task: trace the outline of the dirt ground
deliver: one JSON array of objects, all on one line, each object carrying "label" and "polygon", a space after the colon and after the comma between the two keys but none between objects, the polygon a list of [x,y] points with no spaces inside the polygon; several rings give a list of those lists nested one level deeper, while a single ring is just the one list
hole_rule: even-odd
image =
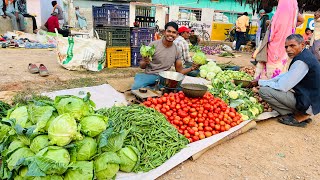
[{"label": "dirt ground", "polygon": [[[279,123],[275,119],[271,119],[259,122],[256,128],[244,134],[213,148],[208,151],[195,161],[188,160],[176,167],[159,178],[160,180],[183,179],[245,180],[276,180],[283,179],[287,180],[295,179],[316,180],[320,179],[320,151],[319,153],[320,141],[319,131],[320,129],[319,116],[315,116],[310,124],[305,128],[299,128],[286,126]],[[58,65],[54,51],[42,50],[28,50],[0,49],[0,100],[10,100],[14,94],[20,91],[28,91],[45,92],[64,88],[68,88],[88,86],[112,82],[118,82],[118,88],[130,87],[134,74],[140,70],[136,68],[106,69],[99,73],[67,71]],[[43,78],[36,74],[32,74],[28,73],[27,69],[28,63],[45,64],[50,72],[50,76]],[[227,62],[231,61],[239,66],[250,65],[250,54],[241,54],[241,56],[236,58],[222,58],[215,56],[208,57],[217,60],[217,62]]]}]

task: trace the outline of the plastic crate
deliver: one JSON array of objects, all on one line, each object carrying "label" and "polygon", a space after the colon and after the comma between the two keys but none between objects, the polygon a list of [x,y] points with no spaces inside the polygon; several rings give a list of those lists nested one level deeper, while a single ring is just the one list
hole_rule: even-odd
[{"label": "plastic crate", "polygon": [[128,27],[130,26],[129,21],[129,15],[130,17],[129,8],[130,10],[129,4],[119,3],[107,3],[109,4],[104,4],[101,6],[92,6],[93,18],[93,22],[94,26],[123,26]]},{"label": "plastic crate", "polygon": [[156,28],[152,27],[153,28],[131,28],[131,35],[130,40],[131,46],[135,46],[137,47],[143,45],[147,45],[156,38],[155,37]]},{"label": "plastic crate", "polygon": [[132,47],[131,50],[131,65],[132,67],[136,67],[139,66],[139,63],[142,58],[141,54],[140,53],[140,47]]},{"label": "plastic crate", "polygon": [[105,40],[106,42],[107,47],[116,46],[130,46],[130,28],[128,27],[96,27],[95,30],[96,30],[98,34],[100,39]]},{"label": "plastic crate", "polygon": [[127,67],[130,67],[131,65],[131,51],[130,47],[108,47],[106,50],[106,56],[107,62],[106,66],[109,68]]}]

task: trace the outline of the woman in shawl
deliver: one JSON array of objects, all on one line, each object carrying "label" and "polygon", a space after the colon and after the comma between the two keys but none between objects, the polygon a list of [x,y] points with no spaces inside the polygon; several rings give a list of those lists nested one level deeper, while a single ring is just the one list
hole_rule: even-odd
[{"label": "woman in shawl", "polygon": [[303,19],[302,15],[298,13],[298,5],[297,0],[278,0],[278,4],[277,9],[273,17],[271,22],[270,33],[267,50],[267,63],[259,62],[257,65],[255,77],[257,79],[270,79],[277,76],[282,73],[286,71],[286,67],[288,58],[287,54],[285,50],[285,41],[288,36],[295,33],[295,28],[303,23]]}]

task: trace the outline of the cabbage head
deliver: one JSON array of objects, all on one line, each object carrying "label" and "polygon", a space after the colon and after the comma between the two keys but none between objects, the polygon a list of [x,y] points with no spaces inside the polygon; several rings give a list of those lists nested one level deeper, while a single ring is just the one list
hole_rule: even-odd
[{"label": "cabbage head", "polygon": [[21,107],[16,106],[18,107],[13,108],[15,109],[9,110],[7,118],[10,119],[15,119],[16,124],[18,124],[22,127],[25,128],[29,127],[30,126],[27,126],[31,124],[27,124],[29,117],[28,113],[27,106],[19,106]]},{"label": "cabbage head", "polygon": [[93,109],[94,103],[90,100],[84,101],[84,99],[78,98],[80,97],[69,95],[65,95],[67,96],[57,96],[55,99],[54,103],[57,110],[59,114],[69,113],[73,117],[77,120],[79,120],[83,117],[91,114],[95,111]]},{"label": "cabbage head", "polygon": [[68,166],[70,167],[65,174],[64,179],[65,180],[92,180],[94,176],[93,175],[93,161],[78,161],[73,163],[72,163]]},{"label": "cabbage head", "polygon": [[76,142],[76,157],[77,161],[84,161],[91,160],[92,157],[96,154],[97,150],[97,145],[96,140],[90,137],[85,137],[83,140],[79,141]]},{"label": "cabbage head", "polygon": [[124,143],[124,141],[126,137],[129,132],[130,131],[123,130],[125,131],[121,131],[118,133],[119,132],[115,132],[107,131],[111,129],[105,130],[109,133],[103,134],[101,135],[106,137],[106,144],[103,144],[101,141],[101,139],[99,139],[99,147],[102,147],[102,151],[107,152],[115,152],[119,151],[122,147]]},{"label": "cabbage head", "polygon": [[119,171],[119,165],[121,162],[120,158],[118,156],[115,152],[105,152],[96,158],[94,162],[94,168],[95,174],[98,180],[106,180],[113,179],[118,171]]},{"label": "cabbage head", "polygon": [[48,133],[48,129],[51,123],[55,118],[59,116],[59,114],[55,112],[54,112],[47,122],[45,128],[44,128],[46,133],[47,131]]},{"label": "cabbage head", "polygon": [[25,158],[34,156],[34,154],[30,149],[26,147],[21,147],[23,148],[20,148],[13,152],[9,158],[8,160],[7,158],[7,165],[10,171],[11,171],[15,168],[14,167],[21,158]]},{"label": "cabbage head", "polygon": [[203,52],[199,51],[200,52],[196,52],[193,56],[192,58],[194,63],[199,65],[203,65],[207,63],[207,58],[205,54]]},{"label": "cabbage head", "polygon": [[8,139],[8,136],[13,135],[15,134],[15,130],[11,127],[5,124],[0,123],[0,144],[4,142]]},{"label": "cabbage head", "polygon": [[18,149],[23,147],[27,147],[22,141],[18,140],[13,140],[10,144],[8,148],[4,151],[2,155],[5,156],[7,156],[11,154]]},{"label": "cabbage head", "polygon": [[30,104],[28,109],[29,115],[29,117],[32,123],[37,125],[35,130],[33,131],[36,132],[45,132],[45,127],[47,123],[47,122],[50,118],[55,110],[55,108],[51,106],[39,106],[32,104]]},{"label": "cabbage head", "polygon": [[30,147],[31,150],[35,153],[39,152],[41,150],[46,147],[48,147],[49,143],[49,140],[47,135],[40,135],[36,137],[32,140]]},{"label": "cabbage head", "polygon": [[78,139],[82,139],[82,138],[81,134],[77,132],[77,124],[74,118],[69,114],[61,114],[61,115],[55,118],[51,123],[48,129],[48,136],[50,141],[49,145],[53,145],[55,144],[59,146],[63,146],[67,145],[73,140]]},{"label": "cabbage head", "polygon": [[[36,154],[35,158],[35,162],[39,169],[44,173],[48,175],[54,175],[54,174],[58,175],[62,175],[68,168],[68,167],[70,160],[70,156],[67,150],[61,147],[55,146],[50,146],[48,147],[43,149]],[[29,169],[30,171],[30,167],[29,165]]]},{"label": "cabbage head", "polygon": [[117,152],[118,156],[119,156],[121,161],[120,166],[120,170],[124,172],[131,172],[135,170],[139,165],[140,159],[140,154],[137,148],[136,148],[132,146],[128,146],[124,148],[123,148]]},{"label": "cabbage head", "polygon": [[94,115],[87,116],[83,118],[82,118],[80,122],[81,126],[81,132],[86,135],[92,137],[94,137],[98,135],[105,130],[106,130],[107,126],[108,118],[104,116],[96,114]]},{"label": "cabbage head", "polygon": [[200,72],[200,77],[205,78],[206,78],[207,74],[208,74],[207,70],[203,69],[201,69]]},{"label": "cabbage head", "polygon": [[213,72],[209,72],[206,77],[206,80],[207,78],[210,82],[213,78],[214,80],[214,78],[216,74]]},{"label": "cabbage head", "polygon": [[27,176],[28,168],[29,167],[22,167],[19,171],[19,175],[15,177],[14,176],[14,180],[62,180],[64,179],[60,176],[56,175],[49,176],[51,175],[49,175],[38,177]]}]

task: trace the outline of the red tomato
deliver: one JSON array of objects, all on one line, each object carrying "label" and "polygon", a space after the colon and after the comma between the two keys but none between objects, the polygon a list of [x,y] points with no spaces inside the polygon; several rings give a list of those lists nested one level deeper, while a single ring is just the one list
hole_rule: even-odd
[{"label": "red tomato", "polygon": [[195,133],[196,132],[192,129],[189,129],[188,131],[190,135],[194,135]]},{"label": "red tomato", "polygon": [[192,112],[190,115],[191,118],[196,118],[198,114],[196,113],[198,112]]},{"label": "red tomato", "polygon": [[204,133],[205,137],[211,137],[212,135],[212,133],[208,131],[207,131]]},{"label": "red tomato", "polygon": [[191,137],[189,133],[184,133],[184,135],[186,138],[190,138]]},{"label": "red tomato", "polygon": [[235,117],[235,113],[234,112],[230,112],[229,115],[232,119],[233,118]]},{"label": "red tomato", "polygon": [[178,132],[181,134],[183,134],[183,130],[179,129]]},{"label": "red tomato", "polygon": [[215,125],[215,130],[220,131],[220,125],[218,124]]},{"label": "red tomato", "polygon": [[206,138],[207,137],[203,134],[199,134],[199,139],[201,140]]},{"label": "red tomato", "polygon": [[157,103],[157,99],[152,99],[152,103],[155,105],[159,104]]},{"label": "red tomato", "polygon": [[168,93],[164,93],[164,97],[167,97],[168,95]]},{"label": "red tomato", "polygon": [[167,98],[166,97],[162,97],[161,99],[163,102],[163,103],[167,102]]},{"label": "red tomato", "polygon": [[198,136],[194,136],[192,137],[193,141],[194,142],[199,140],[199,137]]},{"label": "red tomato", "polygon": [[221,126],[220,129],[221,132],[224,132],[226,130],[225,127],[226,126]]}]

